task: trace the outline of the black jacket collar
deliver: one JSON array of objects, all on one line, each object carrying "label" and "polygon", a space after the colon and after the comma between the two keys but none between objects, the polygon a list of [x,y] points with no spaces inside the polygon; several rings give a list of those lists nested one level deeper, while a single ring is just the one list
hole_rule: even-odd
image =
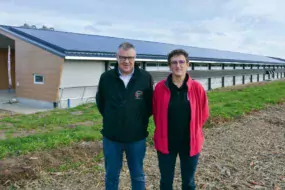
[{"label": "black jacket collar", "polygon": [[[140,70],[137,64],[135,62],[134,71],[132,78],[136,78],[139,77],[141,71]],[[117,77],[121,76],[120,75],[118,65],[118,63],[116,63],[114,69],[115,72]]]},{"label": "black jacket collar", "polygon": [[[175,85],[173,84],[172,79],[172,74],[169,74],[165,82],[165,85],[169,88],[170,88],[172,84]],[[187,82],[189,78],[189,76],[187,73],[186,76],[183,82],[183,86],[186,86],[187,88]]]}]

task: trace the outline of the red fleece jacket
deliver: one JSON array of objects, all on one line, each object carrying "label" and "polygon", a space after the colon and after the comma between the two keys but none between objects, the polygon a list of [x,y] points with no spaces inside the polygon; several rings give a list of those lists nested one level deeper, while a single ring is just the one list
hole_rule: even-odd
[{"label": "red fleece jacket", "polygon": [[[204,137],[203,133],[202,128],[209,116],[209,111],[207,94],[203,87],[199,82],[195,81],[189,76],[187,83],[188,89],[188,98],[190,102],[191,111],[190,132],[190,156],[193,156],[201,152],[203,145],[204,141]],[[155,148],[162,153],[167,154],[169,153],[168,146],[168,107],[171,95],[170,90],[167,85],[167,78],[158,83],[155,87],[153,98],[153,114],[155,125],[154,140]]]}]

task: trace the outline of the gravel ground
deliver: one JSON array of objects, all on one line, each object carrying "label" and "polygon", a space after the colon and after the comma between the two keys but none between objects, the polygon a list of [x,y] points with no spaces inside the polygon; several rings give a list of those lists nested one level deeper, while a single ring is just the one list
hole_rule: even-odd
[{"label": "gravel ground", "polygon": [[[198,189],[269,189],[278,190],[285,189],[285,104],[269,107],[263,111],[257,112],[228,124],[204,130],[205,138],[204,148],[201,155],[197,172],[196,178]],[[56,190],[71,189],[96,189],[100,190],[104,189],[104,176],[103,161],[102,160],[97,165],[85,166],[75,170],[71,170],[64,172],[51,173],[40,170],[34,175],[34,179],[30,178],[23,180],[17,180],[16,182],[6,181],[6,190],[8,185],[14,184],[14,188],[29,189],[52,189]],[[159,174],[156,153],[153,147],[148,147],[145,162],[145,169],[147,180],[147,189],[158,189],[159,185]],[[86,153],[91,150],[92,146],[99,145],[93,143],[87,148],[82,147],[78,149],[73,148],[62,152],[65,154],[71,154],[76,159],[81,158],[86,161],[91,158],[96,154]],[[130,179],[126,163],[125,161],[120,180],[120,189],[125,190],[130,189]],[[174,185],[174,189],[180,189],[181,182],[179,166],[179,158],[177,161]],[[57,154],[47,152],[42,155],[36,155],[40,159],[43,157],[51,157]],[[11,166],[11,160],[2,161],[2,166],[7,165]],[[22,162],[28,163],[24,158],[17,161],[18,165]],[[5,189],[4,186],[0,185],[0,189]],[[35,155],[29,155],[30,158]],[[42,162],[43,165],[48,162]]]}]

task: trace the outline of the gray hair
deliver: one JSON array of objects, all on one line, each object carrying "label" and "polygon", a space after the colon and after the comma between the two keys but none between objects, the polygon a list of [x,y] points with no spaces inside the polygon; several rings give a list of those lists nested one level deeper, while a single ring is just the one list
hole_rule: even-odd
[{"label": "gray hair", "polygon": [[135,49],[134,45],[128,42],[123,42],[125,43],[120,44],[118,48],[119,50],[121,48],[125,50],[134,49]]}]

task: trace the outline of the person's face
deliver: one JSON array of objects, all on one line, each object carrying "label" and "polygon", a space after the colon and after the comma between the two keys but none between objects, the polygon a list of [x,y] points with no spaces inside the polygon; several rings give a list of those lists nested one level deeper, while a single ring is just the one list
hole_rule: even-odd
[{"label": "person's face", "polygon": [[132,49],[125,50],[122,48],[120,48],[117,53],[117,57],[118,65],[119,68],[123,74],[130,74],[132,71],[134,67],[136,54],[135,50],[131,48]]},{"label": "person's face", "polygon": [[178,76],[176,77],[181,77],[185,75],[186,75],[187,69],[188,69],[190,64],[186,60],[185,56],[183,55],[176,55],[172,57],[169,64],[170,69],[173,75]]}]

